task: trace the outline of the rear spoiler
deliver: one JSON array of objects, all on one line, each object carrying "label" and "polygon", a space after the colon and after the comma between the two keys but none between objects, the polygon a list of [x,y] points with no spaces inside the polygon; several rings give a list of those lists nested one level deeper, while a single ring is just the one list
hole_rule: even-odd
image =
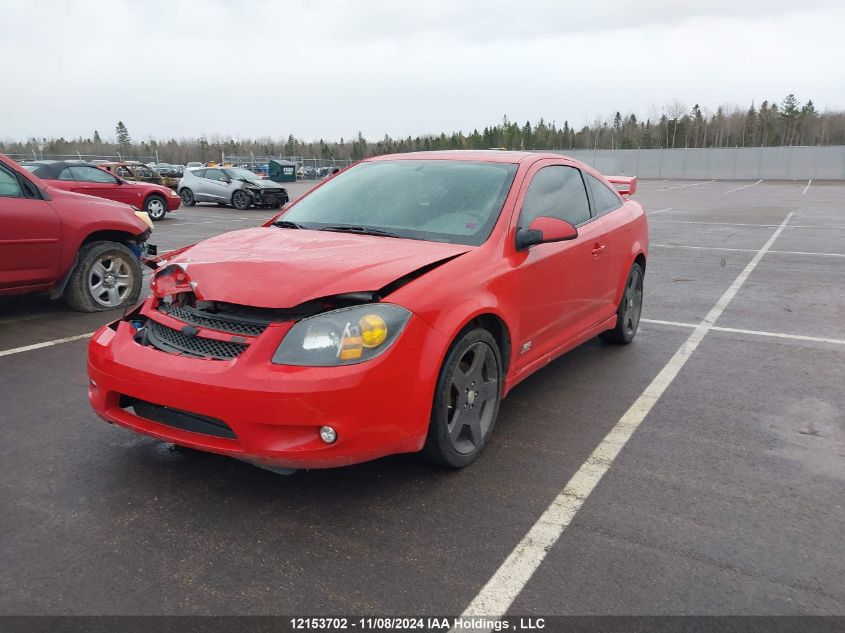
[{"label": "rear spoiler", "polygon": [[611,177],[607,177],[607,180],[614,185],[617,191],[621,195],[633,195],[637,189],[637,177],[613,176]]}]

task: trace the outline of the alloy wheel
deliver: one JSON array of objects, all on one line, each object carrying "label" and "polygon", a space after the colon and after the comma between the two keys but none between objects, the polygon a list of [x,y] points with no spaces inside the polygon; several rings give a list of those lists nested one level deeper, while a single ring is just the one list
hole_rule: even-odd
[{"label": "alloy wheel", "polygon": [[118,307],[124,302],[133,285],[132,270],[128,262],[120,257],[111,254],[102,257],[95,262],[91,268],[88,277],[88,287],[92,298],[99,304],[108,308]]},{"label": "alloy wheel", "polygon": [[636,268],[632,271],[625,289],[625,307],[623,317],[624,328],[626,335],[631,336],[636,332],[640,318],[642,308],[643,288],[643,281],[641,272]]},{"label": "alloy wheel", "polygon": [[498,361],[491,348],[485,342],[476,342],[467,349],[453,368],[447,403],[447,426],[449,438],[455,451],[463,455],[470,453],[481,446],[492,425],[496,411],[496,402],[499,396]]}]

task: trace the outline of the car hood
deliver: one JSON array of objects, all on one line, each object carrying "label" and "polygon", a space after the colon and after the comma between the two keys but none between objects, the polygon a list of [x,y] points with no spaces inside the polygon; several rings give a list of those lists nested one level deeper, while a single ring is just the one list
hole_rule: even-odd
[{"label": "car hood", "polygon": [[267,180],[261,180],[257,179],[255,180],[251,180],[244,183],[246,186],[250,186],[257,187],[263,189],[278,189],[282,188],[281,185],[273,181]]},{"label": "car hood", "polygon": [[265,308],[289,308],[314,299],[351,292],[376,291],[399,279],[424,267],[468,252],[473,247],[444,243],[341,233],[267,227],[259,227],[224,234],[200,243],[166,261],[166,265],[179,264],[188,275],[198,297],[204,300],[212,300]]}]

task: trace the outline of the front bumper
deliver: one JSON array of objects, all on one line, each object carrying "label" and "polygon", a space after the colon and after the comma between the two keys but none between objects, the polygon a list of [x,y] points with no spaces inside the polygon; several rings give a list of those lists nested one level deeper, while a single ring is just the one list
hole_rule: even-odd
[{"label": "front bumper", "polygon": [[166,199],[168,212],[171,212],[176,210],[180,207],[181,203],[181,197],[177,194],[173,193],[167,195]]},{"label": "front bumper", "polygon": [[[421,450],[427,433],[435,382],[448,341],[418,317],[413,315],[402,335],[387,352],[370,361],[346,367],[300,367],[272,365],[270,359],[290,324],[271,325],[251,347],[237,358],[227,361],[198,359],[164,352],[135,342],[131,324],[125,321],[99,329],[90,341],[88,358],[89,398],[95,412],[105,420],[160,439],[201,450],[223,454],[265,466],[288,468],[324,468],[354,464],[390,454]],[[158,406],[222,421],[232,430],[234,437],[221,437],[179,428],[136,415],[138,408],[127,410],[126,403],[137,399]],[[334,444],[325,444],[319,437],[319,427],[330,424],[339,434]]]}]

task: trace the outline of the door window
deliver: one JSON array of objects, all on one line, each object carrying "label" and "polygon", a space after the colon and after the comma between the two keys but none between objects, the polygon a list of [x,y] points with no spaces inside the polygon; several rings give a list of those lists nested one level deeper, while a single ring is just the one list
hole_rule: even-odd
[{"label": "door window", "polygon": [[15,174],[2,165],[0,165],[0,197],[23,197],[23,193],[19,182]]},{"label": "door window", "polygon": [[532,221],[540,216],[552,217],[566,221],[576,226],[590,220],[590,209],[585,187],[580,170],[567,166],[550,166],[541,169],[534,175],[525,197],[519,223],[519,228],[528,228]]},{"label": "door window", "polygon": [[116,184],[116,180],[114,176],[103,170],[90,166],[78,165],[69,168],[75,180],[84,182],[101,183]]},{"label": "door window", "polygon": [[618,208],[623,204],[618,196],[599,180],[589,174],[585,174],[587,182],[589,183],[597,215],[602,215]]}]

